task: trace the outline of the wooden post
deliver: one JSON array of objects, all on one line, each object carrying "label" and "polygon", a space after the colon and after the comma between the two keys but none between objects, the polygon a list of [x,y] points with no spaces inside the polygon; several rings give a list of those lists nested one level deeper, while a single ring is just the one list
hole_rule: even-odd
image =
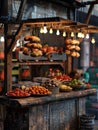
[{"label": "wooden post", "polygon": [[72,70],[72,58],[73,57],[69,56],[67,58],[67,66],[66,64],[67,68],[67,73],[69,74]]},{"label": "wooden post", "polygon": [[92,12],[94,7],[94,3],[92,3],[89,8],[89,10],[86,17],[85,21],[86,25],[87,23],[88,25],[91,15]]},{"label": "wooden post", "polygon": [[4,94],[9,90],[10,90],[12,86],[11,87],[12,77],[12,66],[11,68],[12,60],[12,53],[9,53],[8,51],[8,47],[10,43],[11,42],[7,39],[8,25],[6,22],[4,25],[4,37],[5,35],[4,49],[5,58],[4,65],[4,78],[5,76],[4,81]]}]

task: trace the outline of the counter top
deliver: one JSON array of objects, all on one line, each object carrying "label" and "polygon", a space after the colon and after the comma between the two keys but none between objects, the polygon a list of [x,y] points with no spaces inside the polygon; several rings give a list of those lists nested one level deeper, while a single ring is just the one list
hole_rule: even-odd
[{"label": "counter top", "polygon": [[0,104],[7,105],[5,106],[18,107],[26,107],[34,105],[45,104],[43,103],[51,102],[68,99],[79,98],[86,96],[92,95],[96,93],[96,89],[87,89],[85,90],[78,91],[66,92],[60,92],[57,94],[52,94],[47,96],[43,96],[37,97],[38,96],[34,97],[33,96],[31,97],[32,96],[25,98],[16,99],[14,98],[10,98],[6,96],[0,96]]}]

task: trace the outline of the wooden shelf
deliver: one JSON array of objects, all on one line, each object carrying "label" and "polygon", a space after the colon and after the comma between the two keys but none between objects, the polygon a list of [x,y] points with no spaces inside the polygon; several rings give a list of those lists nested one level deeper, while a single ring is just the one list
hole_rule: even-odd
[{"label": "wooden shelf", "polygon": [[65,61],[37,61],[39,62],[35,61],[31,61],[33,62],[30,61],[28,62],[15,62],[11,63],[14,65],[12,66],[16,65],[25,66],[23,65],[28,66],[29,66],[36,65],[34,66],[41,65],[60,65],[64,70],[65,73]]},{"label": "wooden shelf", "polygon": [[23,65],[53,65],[64,64],[64,62],[62,61],[34,61],[30,62],[31,61],[27,62],[14,62],[11,64],[16,65],[16,64]]}]

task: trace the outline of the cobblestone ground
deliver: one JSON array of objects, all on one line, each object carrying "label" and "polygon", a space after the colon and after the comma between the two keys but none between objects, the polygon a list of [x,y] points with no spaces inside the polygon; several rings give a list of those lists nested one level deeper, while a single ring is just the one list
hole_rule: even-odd
[{"label": "cobblestone ground", "polygon": [[95,123],[94,130],[98,130],[98,120],[95,120]]}]

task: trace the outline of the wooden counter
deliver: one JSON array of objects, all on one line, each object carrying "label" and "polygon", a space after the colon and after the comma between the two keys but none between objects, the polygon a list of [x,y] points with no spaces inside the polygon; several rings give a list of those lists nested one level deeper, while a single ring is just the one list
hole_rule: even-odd
[{"label": "wooden counter", "polygon": [[0,120],[1,126],[0,130],[77,130],[78,128],[79,120],[79,116],[83,114],[85,114],[85,104],[87,96],[92,95],[96,93],[96,89],[86,89],[88,90],[76,91],[68,92],[64,92],[47,96],[41,97],[32,97],[17,99],[8,98],[5,96],[1,96],[0,99]]}]

